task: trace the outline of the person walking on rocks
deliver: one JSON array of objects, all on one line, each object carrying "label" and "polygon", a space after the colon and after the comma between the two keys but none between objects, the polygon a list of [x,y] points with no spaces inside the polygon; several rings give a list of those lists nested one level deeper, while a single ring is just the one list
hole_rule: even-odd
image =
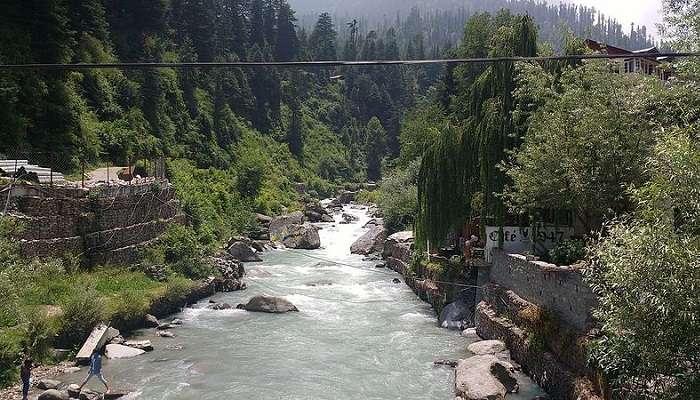
[{"label": "person walking on rocks", "polygon": [[20,371],[21,378],[22,382],[22,400],[28,400],[29,391],[31,386],[31,372],[34,366],[31,358],[26,358],[22,364]]},{"label": "person walking on rocks", "polygon": [[90,371],[88,375],[80,386],[80,392],[82,389],[89,381],[92,377],[96,377],[100,380],[107,390],[106,393],[110,393],[110,389],[108,384],[102,374],[102,356],[97,348],[92,354],[90,360]]}]

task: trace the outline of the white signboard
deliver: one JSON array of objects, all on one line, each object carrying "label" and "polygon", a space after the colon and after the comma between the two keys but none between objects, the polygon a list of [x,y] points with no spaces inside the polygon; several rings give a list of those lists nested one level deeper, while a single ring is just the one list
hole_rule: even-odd
[{"label": "white signboard", "polygon": [[[503,250],[509,253],[528,253],[532,251],[533,245],[533,229],[529,227],[508,226],[503,228]],[[571,237],[575,231],[570,227],[558,227],[546,225],[540,225],[536,227],[535,249],[539,252],[543,252],[553,247],[562,241]],[[499,246],[499,227],[491,226],[486,226],[486,246],[485,250],[487,261],[491,261],[491,251]]]}]

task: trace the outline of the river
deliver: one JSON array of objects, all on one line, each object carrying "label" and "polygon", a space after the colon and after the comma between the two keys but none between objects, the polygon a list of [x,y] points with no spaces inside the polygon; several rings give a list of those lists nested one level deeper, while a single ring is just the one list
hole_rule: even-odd
[{"label": "river", "polygon": [[[214,311],[206,309],[208,300],[175,316],[184,320],[184,325],[172,331],[177,335],[175,339],[155,338],[152,331],[140,331],[137,337],[151,340],[156,350],[136,358],[105,361],[105,375],[115,389],[132,391],[128,399],[167,400],[346,399],[454,399],[454,372],[451,368],[433,366],[433,360],[466,358],[469,341],[458,332],[437,328],[435,312],[405,285],[391,282],[399,275],[375,268],[376,262],[363,261],[362,257],[350,254],[349,247],[363,232],[362,227],[368,219],[364,210],[346,209],[361,220],[350,225],[322,224],[321,237],[323,248],[315,251],[274,250],[266,254],[263,263],[246,265],[248,290],[217,295],[212,300],[236,305],[258,294],[281,295],[295,304],[301,312],[279,315],[250,313],[240,310]],[[521,393],[508,398],[516,400],[529,400],[541,392],[522,376]],[[74,382],[83,376],[76,374],[65,380]],[[91,387],[101,389],[92,382]]]}]

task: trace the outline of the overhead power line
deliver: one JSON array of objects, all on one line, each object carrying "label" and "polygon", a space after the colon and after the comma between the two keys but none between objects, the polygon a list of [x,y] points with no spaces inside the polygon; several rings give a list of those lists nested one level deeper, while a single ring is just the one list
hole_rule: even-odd
[{"label": "overhead power line", "polygon": [[506,62],[536,62],[559,61],[576,61],[596,59],[659,59],[692,58],[700,57],[700,52],[665,53],[651,54],[596,54],[551,56],[519,57],[456,58],[452,59],[406,60],[339,61],[301,61],[279,62],[201,62],[179,63],[105,63],[57,64],[0,64],[0,70],[11,71],[34,70],[79,70],[102,69],[156,69],[161,68],[184,69],[241,68],[256,68],[273,67],[277,68],[332,67],[404,66],[434,64],[448,65],[457,64],[490,64]]}]

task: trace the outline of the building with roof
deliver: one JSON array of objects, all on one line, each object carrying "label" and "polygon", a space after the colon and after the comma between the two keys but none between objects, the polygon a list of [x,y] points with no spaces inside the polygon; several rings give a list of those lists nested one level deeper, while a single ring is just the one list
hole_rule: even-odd
[{"label": "building with roof", "polygon": [[648,75],[655,75],[666,81],[671,75],[669,69],[662,66],[669,61],[668,57],[659,57],[660,52],[657,47],[653,47],[649,48],[632,51],[601,43],[587,38],[585,42],[587,47],[595,52],[613,55],[648,55],[648,57],[623,59],[624,67],[620,72],[629,73],[638,73]]}]

